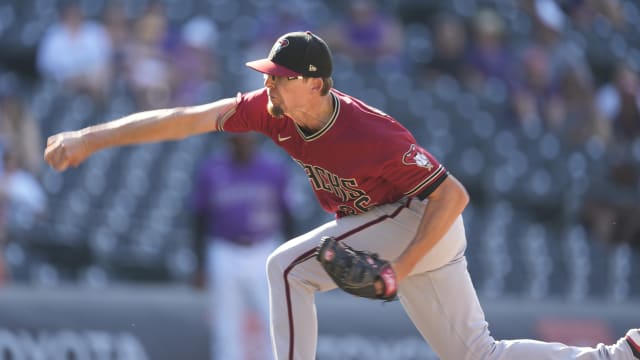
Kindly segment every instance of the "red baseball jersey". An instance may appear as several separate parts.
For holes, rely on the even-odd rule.
[[[308,136],[288,117],[277,118],[270,115],[267,110],[268,99],[266,88],[243,94],[238,94],[236,111],[223,125],[222,130],[230,132],[258,131],[268,136],[285,151],[305,170],[317,198],[324,209],[340,216],[362,213],[374,206],[397,201],[403,197],[416,196],[423,198],[435,189],[448,175],[446,169],[428,152],[418,145],[412,134],[392,117],[350,96],[333,89],[330,93],[334,102],[334,112],[325,126],[314,134]]]

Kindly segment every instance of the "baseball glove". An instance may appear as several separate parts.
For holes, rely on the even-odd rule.
[[[316,258],[336,284],[341,289],[353,295],[361,297],[391,301],[395,299],[397,294],[397,283],[395,274],[389,262],[381,259],[375,254],[364,251],[358,251],[345,244],[337,241],[332,237],[325,236],[321,238],[320,244],[317,249]]]

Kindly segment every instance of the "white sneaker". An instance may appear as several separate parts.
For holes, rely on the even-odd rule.
[[[632,329],[627,332],[626,336],[626,340],[632,351],[634,356],[638,359],[640,359],[640,329]]]

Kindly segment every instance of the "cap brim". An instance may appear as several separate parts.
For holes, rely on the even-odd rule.
[[[298,76],[302,74],[296,72],[281,65],[275,63],[270,60],[265,58],[265,59],[256,60],[256,61],[247,62],[246,66],[255,70],[262,73],[270,75],[279,76]]]

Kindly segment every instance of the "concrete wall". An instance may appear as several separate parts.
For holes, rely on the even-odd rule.
[[[138,287],[94,290],[86,289],[37,289],[11,287],[0,290],[0,353],[4,359],[76,359],[119,360],[208,359],[208,324],[206,294],[186,288],[176,287]],[[319,327],[318,359],[361,359],[378,358],[403,360],[436,359],[404,313],[398,302],[386,303],[368,301],[334,291],[317,296]],[[592,345],[598,342],[611,342],[624,334],[628,328],[640,326],[640,304],[585,303],[577,304],[554,301],[533,302],[514,299],[487,300],[482,299],[493,336],[497,338],[532,338],[558,341],[578,345]]]

